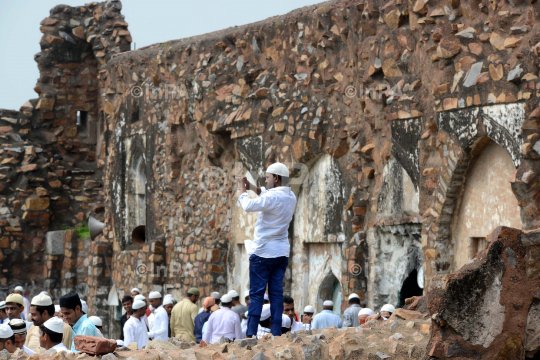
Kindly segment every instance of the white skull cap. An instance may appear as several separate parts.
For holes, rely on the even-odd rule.
[[[269,318],[270,318],[271,314],[270,308],[270,304],[265,304],[262,309],[261,314],[260,320],[263,321]]]
[[[269,166],[266,172],[268,173],[277,175],[285,177],[289,177],[289,171],[287,167],[283,164],[278,162]]]
[[[57,317],[51,317],[51,318],[43,323],[44,326],[52,331],[56,333],[63,334],[64,328],[64,321]]]

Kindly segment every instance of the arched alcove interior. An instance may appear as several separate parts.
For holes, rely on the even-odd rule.
[[[454,257],[454,270],[458,269],[469,261],[480,251],[487,247],[486,237],[498,226],[506,226],[521,229],[522,227],[518,202],[512,190],[509,180],[515,169],[511,156],[506,149],[484,137],[475,150],[477,154],[470,163],[459,200],[457,209],[454,214],[452,225],[452,237]]]
[[[128,169],[127,190],[127,227],[126,236],[129,237],[127,244],[132,243],[140,246],[144,245],[146,239],[145,235],[146,217],[146,163],[144,155],[140,149],[136,149],[132,154]]]
[[[333,272],[329,272],[324,278],[321,283],[319,287],[317,299],[317,312],[321,312],[323,309],[323,302],[327,300],[331,300],[334,304],[334,308],[333,310],[336,315],[341,315],[341,308],[342,288],[341,284]]]

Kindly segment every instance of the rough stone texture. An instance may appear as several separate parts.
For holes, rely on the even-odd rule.
[[[76,335],[73,340],[75,345],[75,349],[82,352],[89,354],[95,355],[99,355],[111,353],[116,349],[117,345],[116,341],[99,337],[88,336],[82,335]]]
[[[429,294],[429,309],[434,320],[432,335],[428,349],[439,357],[461,356],[482,359],[502,359],[521,358],[526,354],[532,356],[540,349],[535,322],[538,316],[537,294],[540,279],[527,277],[527,271],[530,267],[527,263],[533,251],[538,249],[538,242],[527,246],[521,241],[522,235],[521,230],[503,227],[499,227],[489,236],[490,246],[475,258],[455,273],[449,276],[446,283],[436,278],[431,283]]]

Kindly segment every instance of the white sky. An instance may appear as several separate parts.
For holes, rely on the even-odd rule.
[[[236,25],[242,25],[262,20],[272,16],[284,14],[301,7],[318,3],[323,0],[149,0],[124,0],[122,11],[137,48],[157,43],[203,34]],[[0,109],[11,109],[18,110],[25,101],[39,97],[33,90],[39,76],[37,65],[32,58],[40,51],[39,42],[42,35],[39,29],[41,21],[49,15],[50,9],[59,4],[78,6],[91,1],[89,0],[0,0]]]

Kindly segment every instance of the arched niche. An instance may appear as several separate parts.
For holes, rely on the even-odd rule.
[[[334,305],[333,311],[336,315],[340,315],[341,311],[342,287],[340,282],[333,272],[329,272],[323,279],[319,286],[317,297],[317,307],[316,311],[320,313],[323,309],[323,302],[327,300],[333,301]]]
[[[134,244],[140,246],[145,245],[146,221],[146,161],[144,153],[139,147],[135,147],[131,154],[127,166],[126,192],[127,202],[126,211],[127,215],[126,238],[126,244]]]
[[[518,202],[512,190],[509,180],[515,169],[512,157],[503,147],[485,137],[483,141],[487,143],[479,155],[473,159],[469,167],[463,187],[457,209],[454,214],[452,225],[452,234],[454,258],[453,268],[457,270],[475,256],[477,252],[483,250],[487,245],[486,236],[499,226],[506,226],[521,229],[522,225]]]

